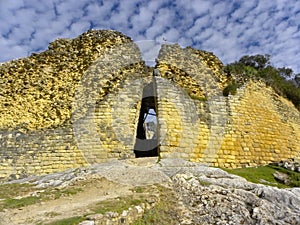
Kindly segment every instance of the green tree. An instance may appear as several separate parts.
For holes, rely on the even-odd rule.
[[[256,69],[261,69],[266,67],[270,65],[270,55],[267,54],[263,55],[258,54],[256,55],[247,55],[242,57],[239,61],[241,63],[246,66],[248,66],[252,67]]]
[[[283,77],[290,78],[293,74],[293,70],[289,68],[283,67],[277,69],[281,76]]]
[[[278,68],[271,66],[270,59],[270,55],[254,55],[250,56],[248,55],[244,56],[237,62],[231,63],[226,66],[225,70],[228,75],[234,74],[243,78],[258,78],[262,79],[269,85],[279,94],[287,98],[300,110],[300,74],[294,75],[293,70],[289,68],[284,67]],[[237,86],[233,83],[230,83],[224,90],[223,94],[226,96],[234,91]],[[294,76],[293,80],[287,78],[293,77]]]
[[[300,74],[296,74],[294,78],[294,81],[299,89],[300,86]]]

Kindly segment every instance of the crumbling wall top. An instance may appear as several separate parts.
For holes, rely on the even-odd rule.
[[[15,60],[0,65],[0,128],[8,128],[25,127],[29,129],[38,129],[58,126],[64,123],[70,119],[72,111],[72,103],[77,85],[81,80],[86,70],[102,55],[108,52],[113,48],[123,45],[123,48],[128,43],[133,43],[131,39],[119,32],[110,30],[90,30],[74,39],[59,39],[49,44],[49,49],[38,54],[35,53],[28,57]],[[142,60],[138,47],[137,49],[136,55]]]

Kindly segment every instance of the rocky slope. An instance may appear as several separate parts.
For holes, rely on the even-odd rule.
[[[171,203],[173,213],[169,215],[170,221],[177,221],[177,224],[300,224],[300,188],[280,189],[273,187],[248,182],[243,178],[229,174],[223,170],[185,161],[181,159],[164,159],[157,163],[155,158],[148,159],[116,160],[103,164],[98,164],[91,167],[68,171],[41,177],[34,177],[12,182],[29,182],[40,188],[46,189],[52,187],[59,189],[85,181],[82,187],[83,191],[78,194],[50,202],[46,201],[41,205],[23,207],[19,209],[7,209],[0,213],[1,220],[0,224],[34,224],[38,222],[45,224],[54,220],[74,216],[84,216],[85,220],[79,224],[130,224],[135,220],[142,217],[149,210],[154,210],[156,204],[164,200],[165,192],[174,193],[173,197],[168,199]],[[117,213],[112,211],[100,214],[92,214],[90,208],[94,205],[101,205],[103,199],[121,197],[132,193],[132,188],[143,187],[145,191],[144,202]],[[157,190],[160,185],[164,186],[163,192]],[[169,224],[163,220],[162,224]]]

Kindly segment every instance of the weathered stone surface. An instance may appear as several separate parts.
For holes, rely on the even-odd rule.
[[[286,224],[298,224],[300,221],[299,213],[300,201],[300,188],[280,189],[274,187],[251,183],[238,176],[229,174],[221,169],[202,166],[197,163],[193,163],[177,159],[165,159],[160,162],[160,169],[170,176],[174,184],[174,188],[189,211],[189,218],[192,219],[192,224]]]
[[[288,175],[284,173],[282,173],[278,171],[276,171],[273,175],[275,179],[282,183],[289,185],[290,183],[290,179]]]
[[[132,42],[129,38],[118,32],[105,30],[100,31],[89,31],[74,39],[59,39],[50,44],[48,50],[39,54],[33,54],[27,58],[20,59],[3,64],[0,68],[1,85],[0,92],[0,105],[1,109],[0,128],[11,128],[22,127],[32,129],[42,128],[56,126],[62,124],[66,121],[70,120],[72,109],[72,105],[76,87],[86,71],[92,64],[95,60],[108,51],[114,46],[119,46],[125,43]]]
[[[300,201],[299,188],[287,189],[281,189],[250,183],[238,177],[233,178],[232,176],[222,172],[217,175],[218,178],[210,177],[210,175],[203,174],[201,177],[196,174],[177,173],[172,179],[174,183],[174,187],[180,195],[181,199],[190,211],[193,224],[296,224],[300,223],[299,211]],[[217,170],[210,171],[210,167],[206,169],[211,173],[216,175]]]

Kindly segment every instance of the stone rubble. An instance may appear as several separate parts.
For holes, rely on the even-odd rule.
[[[290,178],[287,174],[277,171],[273,174],[273,175],[275,179],[282,183],[287,184],[285,185],[289,185],[291,181]]]
[[[300,172],[300,162],[298,162],[293,160],[289,160],[287,161],[283,161],[272,163],[272,165],[279,166],[292,171],[299,172]]]
[[[239,188],[233,188],[229,186],[222,187],[222,185],[210,184],[207,179],[205,182],[198,177],[191,174],[176,174],[173,179],[175,188],[184,203],[191,212],[193,220],[193,224],[300,224],[300,196],[291,190],[283,190],[266,186],[253,184],[253,189],[248,190],[248,185],[242,179],[240,182],[241,187],[245,183],[245,189]]]

